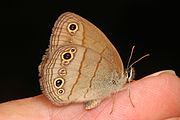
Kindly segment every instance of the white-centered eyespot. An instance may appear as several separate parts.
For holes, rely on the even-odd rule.
[[[77,50],[76,48],[72,47],[73,48],[69,48],[64,51],[61,55],[62,63],[65,65],[69,64],[70,62],[74,57],[74,55]]]
[[[62,95],[62,93],[63,95],[65,91],[64,90],[64,89],[60,89],[59,88],[58,93]]]
[[[73,59],[73,54],[71,52],[67,51],[65,51],[62,55],[62,59],[65,61],[69,61]]]
[[[69,61],[62,61],[61,64],[63,66],[65,66],[69,64],[71,62]]]
[[[73,33],[74,34],[79,28],[77,23],[73,22],[71,23],[69,23],[67,27],[68,32]]]
[[[67,73],[66,69],[65,68],[61,68],[58,70],[58,74],[61,76],[65,76]]]
[[[76,48],[72,48],[71,47],[70,52],[75,53],[76,52]]]
[[[62,78],[56,78],[54,81],[54,86],[57,88],[61,88],[64,84],[64,79]]]

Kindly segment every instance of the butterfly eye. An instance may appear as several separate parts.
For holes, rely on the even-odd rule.
[[[64,80],[61,78],[56,78],[54,82],[55,87],[57,88],[61,88],[64,84]]]
[[[75,33],[78,29],[78,24],[76,23],[70,23],[67,28],[70,33]]]

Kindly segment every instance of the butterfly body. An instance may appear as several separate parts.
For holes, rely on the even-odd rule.
[[[67,12],[59,17],[55,24],[51,34],[50,43],[49,47],[45,54],[39,67],[40,77],[40,83],[42,91],[49,100],[53,103],[57,105],[61,105],[76,102],[85,102],[85,109],[90,109],[95,107],[106,97],[111,95],[111,94],[121,90],[126,83],[128,78],[123,66],[121,59],[118,53],[114,47],[106,37],[99,29],[89,22],[83,18],[73,13]]]

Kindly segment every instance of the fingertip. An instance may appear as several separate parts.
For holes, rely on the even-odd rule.
[[[152,77],[157,76],[161,74],[166,74],[175,75],[176,77],[176,72],[173,70],[161,70],[163,71],[159,71],[154,73],[147,76],[145,77]]]
[[[133,98],[132,98],[135,102],[136,112],[145,119],[150,119],[148,118],[157,119],[164,119],[170,117],[176,116],[180,116],[180,95],[180,78],[177,76],[176,75],[174,71],[170,70],[165,70],[163,71],[157,72],[141,79],[134,83],[133,88]]]

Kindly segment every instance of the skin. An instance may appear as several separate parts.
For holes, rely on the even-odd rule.
[[[137,81],[132,82],[130,85],[130,93],[132,101],[135,107],[133,107],[128,96],[128,92],[126,88],[124,91],[119,92],[111,97],[105,99],[97,108],[90,110],[85,110],[82,103],[77,103],[59,107],[53,105],[42,95],[40,95],[33,97],[7,102],[0,104],[0,120],[166,120],[180,120],[180,78],[176,76],[174,72],[169,70],[167,71],[162,71],[145,77]]]

